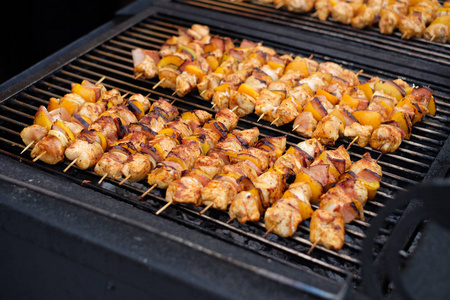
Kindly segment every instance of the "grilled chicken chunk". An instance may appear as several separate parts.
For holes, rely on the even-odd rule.
[[[291,184],[291,185],[285,195],[280,199],[266,211],[264,218],[266,229],[282,237],[288,237],[293,235],[297,229],[301,221],[310,217],[312,213],[311,205],[310,205],[309,200],[311,197],[311,189],[307,183],[303,182],[299,182]]]
[[[313,214],[311,218],[310,231],[310,241],[314,244],[322,245],[326,248],[338,251],[343,247],[345,239],[345,224],[344,219],[341,215],[337,214],[331,213],[325,210],[318,208]]]
[[[320,198],[320,208],[328,211],[332,213],[336,213],[342,215],[344,219],[345,223],[349,223],[357,218],[364,219],[363,213],[361,205],[357,205],[356,201],[349,195],[346,192],[341,186],[335,186],[330,189],[324,194]]]
[[[39,159],[48,164],[56,164],[64,160],[64,152],[66,148],[68,141],[65,144],[61,139],[54,135],[48,134],[43,138],[36,144],[31,152],[31,158],[35,158],[39,156]]]
[[[362,125],[359,123],[355,122],[350,125],[351,126],[346,126],[344,130],[344,136],[352,138],[358,137],[358,138],[357,142],[360,147],[366,147],[369,142],[373,131],[373,127],[369,125]]]
[[[159,189],[166,189],[169,185],[169,184],[177,179],[181,178],[182,173],[183,169],[181,165],[175,162],[171,161],[162,161],[156,165],[155,169],[152,170],[148,177],[148,182],[152,187],[155,183]]]
[[[122,177],[122,172],[121,172],[123,165],[127,160],[129,156],[119,151],[111,151],[104,154],[95,166],[94,171],[100,176],[107,174],[108,177],[114,179],[118,179]]]
[[[36,124],[33,124],[33,125],[26,127],[21,131],[20,136],[25,145],[29,145],[30,143],[35,142],[35,143],[39,141],[46,136],[46,135],[48,131],[46,128]]]
[[[344,130],[344,124],[339,118],[334,115],[326,115],[318,124],[314,132],[313,133],[313,137],[319,140],[323,144],[330,145],[334,145],[334,144]]]
[[[394,152],[400,145],[404,136],[404,133],[402,129],[394,125],[385,124],[381,124],[379,128],[375,129],[372,134],[370,141],[371,148],[377,149],[384,153],[390,152]]]
[[[145,178],[150,171],[155,168],[156,164],[155,160],[152,160],[150,156],[144,153],[137,152],[130,155],[127,160],[123,165],[121,171],[124,177],[130,182],[137,182]]]
[[[65,150],[65,154],[66,158],[72,161],[76,159],[76,164],[79,168],[84,170],[94,166],[102,157],[104,152],[102,147],[99,143],[82,139],[78,139],[73,143]]]

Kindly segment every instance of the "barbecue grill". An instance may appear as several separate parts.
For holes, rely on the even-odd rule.
[[[384,270],[393,248],[407,260],[421,250],[450,244],[445,227],[428,215],[412,224],[406,222],[423,204],[418,194],[410,195],[378,222],[377,215],[399,195],[422,183],[446,177],[450,164],[450,47],[421,40],[402,41],[398,36],[382,36],[373,29],[358,31],[330,22],[320,22],[310,17],[251,3],[201,0],[158,1],[152,4],[137,2],[118,12],[115,19],[46,59],[0,87],[0,182],[2,194],[0,201],[1,246],[0,250],[1,286],[10,298],[175,298],[234,298],[369,299],[377,296],[364,285],[363,278],[378,277],[380,293],[394,299],[402,294]],[[433,89],[437,105],[437,116],[428,116],[414,126],[410,141],[406,139],[395,153],[382,155],[379,162],[383,169],[383,178],[377,196],[365,206],[366,221],[355,221],[347,225],[345,246],[337,253],[318,245],[309,256],[309,221],[302,222],[295,236],[286,239],[270,234],[264,239],[265,228],[263,222],[244,224],[233,221],[228,224],[228,214],[211,209],[200,215],[200,207],[172,205],[159,215],[154,214],[165,204],[164,191],[155,189],[143,199],[139,197],[150,187],[144,182],[119,185],[119,181],[107,179],[98,185],[99,177],[91,170],[83,171],[73,167],[63,173],[69,162],[52,166],[30,160],[29,153],[20,154],[24,147],[19,136],[21,130],[31,124],[38,107],[47,104],[50,97],[60,97],[69,92],[71,83],[89,79],[92,83],[105,76],[104,84],[108,89],[116,87],[123,93],[150,93],[149,100],[155,101],[162,97],[172,100],[180,110],[202,109],[213,113],[210,104],[193,92],[182,99],[171,95],[171,91],[160,88],[152,89],[158,80],[134,80],[131,50],[136,47],[156,50],[180,28],[187,28],[196,23],[208,25],[212,33],[230,37],[236,42],[246,39],[274,48],[277,52],[305,56],[313,55],[316,61],[334,61],[355,72],[363,69],[362,81],[376,75],[385,80],[398,78]],[[239,121],[238,128],[259,127],[262,136],[287,135],[288,145],[296,144],[304,139],[291,133],[289,126],[275,127],[264,121],[257,122],[257,116],[249,115]],[[379,151],[352,146],[349,151],[354,162],[367,152],[378,158]],[[363,265],[363,250],[369,251],[369,264],[374,261],[381,269],[368,276]],[[411,260],[403,272],[416,285],[410,274],[429,262]],[[448,268],[441,273],[428,271],[430,282],[440,282]],[[443,283],[435,293],[435,299],[445,295],[448,289]],[[419,296],[429,295],[428,286],[424,285],[414,293]],[[449,193],[449,184],[445,180],[435,190]],[[25,288],[13,288],[11,283],[18,283]],[[351,142],[339,140],[335,147]],[[433,240],[427,236],[440,236],[441,241]],[[367,247],[369,229],[372,247]]]

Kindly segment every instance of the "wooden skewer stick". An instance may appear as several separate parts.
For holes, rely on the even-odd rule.
[[[36,162],[38,160],[48,152],[46,151],[44,151],[40,153],[37,157],[33,159],[33,162]]]
[[[258,122],[264,117],[265,113],[261,114],[257,121]]]
[[[433,35],[430,40],[430,42],[433,42],[436,37],[436,35]]]
[[[375,163],[378,163],[379,159],[382,157],[383,153],[381,152],[377,159],[376,158]]]
[[[279,120],[279,117],[277,117],[277,118],[273,120],[270,124],[271,125],[272,125]]]
[[[204,213],[210,208],[214,205],[214,202],[212,202],[209,204],[201,211],[198,213],[201,215]]]
[[[33,141],[31,142],[19,153],[22,154],[36,143]]]
[[[307,253],[309,256],[310,254],[318,244],[320,241],[320,236],[312,245]]]
[[[352,141],[347,147],[346,150],[348,151],[355,141],[356,142],[358,140],[359,136],[356,136]]]
[[[129,92],[128,92],[120,97],[123,99],[125,99],[126,96],[128,96]]]
[[[173,96],[180,90],[177,89],[170,95]]]
[[[139,197],[142,198],[143,198],[154,189],[157,185],[158,184],[155,184],[152,186],[145,192]]]
[[[103,180],[107,177],[108,174],[106,174],[108,173],[104,174],[102,178],[98,181],[98,184],[101,184]]]
[[[311,54],[308,59],[312,59],[314,56],[314,54]]]
[[[131,176],[132,175],[128,175],[118,184],[121,185],[127,181]]]
[[[96,83],[97,84],[101,84],[99,83],[103,82],[106,77],[107,76],[103,76],[103,77],[99,79]]]
[[[208,91],[207,89],[206,89],[204,90],[200,93],[200,96],[204,96],[202,95]]]
[[[158,82],[158,83],[154,85],[152,89],[156,89],[159,85],[165,81],[165,78],[164,78],[162,79]]]
[[[78,158],[74,159],[63,171],[64,173],[74,165],[78,160]]]
[[[362,69],[356,73],[356,77],[357,77],[362,73],[365,71]]]
[[[231,223],[235,218],[231,218],[225,223],[227,224]]]
[[[238,107],[239,106],[236,106],[230,111],[234,112]]]
[[[144,74],[145,73],[140,73],[133,78],[137,79],[143,76]]]
[[[275,8],[278,9],[279,9],[284,5],[284,1],[282,1],[276,5]]]
[[[292,130],[293,131],[294,131],[301,125],[295,125]]]
[[[147,98],[151,95],[151,92],[150,92],[144,97]]]
[[[214,109],[216,107],[216,103],[215,102],[211,108],[212,109]]]
[[[156,212],[156,215],[158,215],[168,207],[172,204],[173,204],[173,201],[170,201],[167,203],[160,209]]]
[[[275,225],[272,226],[272,227],[267,230],[263,236],[263,238],[266,238],[268,234],[272,232],[275,227]]]

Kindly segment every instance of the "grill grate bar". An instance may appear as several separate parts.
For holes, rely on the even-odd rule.
[[[23,112],[9,107],[5,105],[2,108],[10,112],[14,112],[14,113],[27,118],[33,121],[34,115],[31,115],[24,113]],[[15,99],[13,99],[12,102],[17,105],[23,108],[29,108],[27,109],[37,110],[37,107],[35,106],[30,105],[23,102],[18,101]]]
[[[0,115],[0,120],[2,120],[6,122],[8,122],[12,124],[14,124],[16,125],[25,127],[29,125],[26,124],[21,122],[2,115]],[[13,132],[18,136],[19,136],[19,133],[16,131]],[[7,128],[9,128],[8,126]]]
[[[425,120],[423,121],[422,121],[418,124],[417,125],[421,124],[422,125],[439,129],[441,130],[450,131],[450,127],[445,125],[439,124],[441,123],[432,122]],[[450,111],[448,113],[450,116]]]

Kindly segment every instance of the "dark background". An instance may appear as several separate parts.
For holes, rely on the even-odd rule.
[[[67,45],[105,23],[113,19],[116,12],[125,6],[135,1],[131,0],[119,0],[97,1],[78,0],[74,1],[55,0],[13,1],[2,2],[2,12],[0,18],[0,85],[4,82],[18,74]]]

